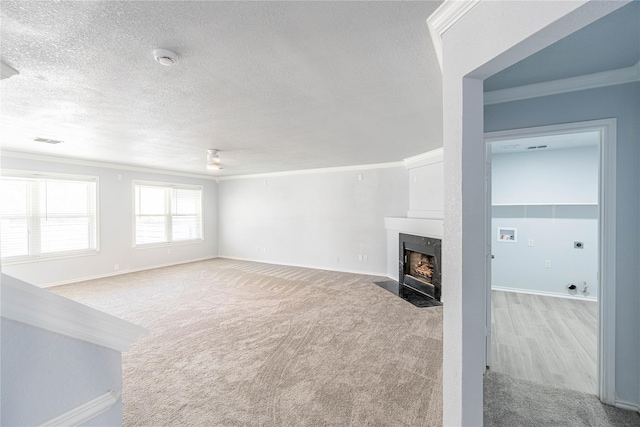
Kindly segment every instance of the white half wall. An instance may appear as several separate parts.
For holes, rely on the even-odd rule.
[[[2,170],[9,169],[55,173],[89,175],[98,176],[99,253],[92,255],[73,257],[36,260],[18,263],[3,263],[2,272],[27,282],[43,287],[95,278],[209,258],[217,257],[217,183],[213,180],[143,172],[124,168],[118,169],[113,167],[66,163],[52,157],[52,161],[8,156],[3,152],[0,164]],[[202,242],[143,248],[133,248],[133,207],[132,180],[144,180],[171,183],[181,183],[203,186],[203,216],[204,238]]]
[[[285,175],[252,177],[222,180],[219,184],[219,252],[221,257],[246,259],[255,261],[380,275],[385,277],[387,270],[387,248],[384,218],[390,216],[405,216],[408,206],[408,171],[402,166],[388,168],[305,173]]]

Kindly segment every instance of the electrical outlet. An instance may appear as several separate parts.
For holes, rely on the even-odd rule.
[[[119,269],[119,264],[115,264],[114,267],[114,271],[118,271]]]
[[[364,262],[368,262],[368,257],[367,255],[363,255],[363,260]]]
[[[528,245],[529,247],[533,247],[534,246],[534,242],[533,239],[529,239],[528,241]]]
[[[363,256],[364,255],[360,254],[358,256],[358,261],[362,262],[363,260]]]
[[[545,268],[551,268],[551,261],[549,260],[545,260]]]
[[[171,250],[169,247],[167,250],[168,255],[169,254],[171,254]]]
[[[584,246],[583,242],[578,241],[574,241],[574,248],[579,249],[583,249],[584,247]]]
[[[266,247],[262,249],[262,252],[265,253],[267,252],[267,248]]]
[[[363,180],[363,176],[362,174],[358,174],[357,179],[359,180],[357,181],[361,181]]]

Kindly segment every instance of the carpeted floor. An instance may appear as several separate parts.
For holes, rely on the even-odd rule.
[[[504,426],[515,427],[602,427],[606,426],[621,427],[640,427],[640,414],[602,404],[596,396],[591,394],[542,384],[522,379],[517,379],[507,375],[493,372],[486,372],[484,379],[484,427],[500,427]]]
[[[125,426],[436,426],[442,425],[442,307],[417,308],[374,284],[379,277],[217,259],[56,287],[50,290],[149,328],[151,334],[138,340],[123,357],[123,417]]]

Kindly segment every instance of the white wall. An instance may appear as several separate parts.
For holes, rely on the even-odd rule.
[[[447,301],[444,312],[443,425],[483,425],[483,357],[485,342],[485,309],[478,302],[484,300],[484,290],[477,278],[484,277],[485,267],[484,230],[485,226],[484,173],[483,79],[528,56],[623,5],[616,2],[557,1],[543,2],[503,2],[481,1],[443,34],[443,113],[445,164],[445,222],[443,250],[443,299]]]
[[[308,173],[222,180],[219,184],[219,251],[221,257],[239,258],[265,262],[344,271],[386,275],[387,249],[384,216],[405,216],[408,206],[408,172],[401,166],[392,168]],[[359,260],[359,255],[366,256],[367,260]]]
[[[597,283],[598,249],[598,146],[571,149],[528,151],[506,154],[493,154],[492,159],[492,254],[496,257],[492,262],[492,288],[519,290],[549,295],[585,297],[595,300],[598,294]],[[517,242],[501,241],[497,238],[499,227],[512,227],[517,229]],[[581,289],[585,281],[589,288],[588,295],[578,292],[569,292],[566,285],[572,282]],[[575,240],[583,243],[582,249],[573,248]],[[550,267],[545,266],[546,261],[550,261]],[[572,203],[586,203],[579,206]]]
[[[407,167],[409,170],[409,210],[407,214],[408,218],[417,218],[442,219],[444,214],[444,185],[443,181],[444,173],[443,150],[437,149],[415,157],[413,159],[419,158],[419,161],[407,161]]]
[[[598,199],[599,155],[597,146],[552,150],[544,150],[528,151],[506,154],[493,154],[491,167],[492,171],[492,205],[505,204],[509,205],[518,204],[564,204],[597,203]]]
[[[120,352],[3,318],[0,319],[2,356],[1,364],[2,380],[0,393],[2,410],[0,424],[4,426],[34,426],[61,415],[111,390],[122,390],[121,357]],[[120,399],[112,408],[82,425],[88,426],[116,426],[122,424],[122,405]]]
[[[213,180],[144,172],[91,165],[63,163],[57,162],[55,157],[50,161],[11,157],[3,153],[0,164],[3,170],[10,169],[98,176],[99,235],[99,252],[95,255],[33,261],[2,265],[3,272],[32,284],[43,286],[65,283],[184,262],[217,256],[217,183]],[[190,243],[150,248],[133,248],[133,211],[132,180],[142,180],[199,185],[203,186],[204,241],[200,243]],[[114,270],[118,263],[118,271]]]

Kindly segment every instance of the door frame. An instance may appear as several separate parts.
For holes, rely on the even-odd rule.
[[[616,130],[617,122],[615,118],[586,121],[517,129],[485,133],[485,255],[486,262],[485,287],[486,298],[485,311],[485,365],[490,366],[491,356],[491,231],[491,143],[497,141],[537,136],[544,136],[591,131],[600,132],[599,154],[598,227],[598,308],[597,395],[603,403],[615,405],[615,321],[616,273],[615,269],[616,249]]]

